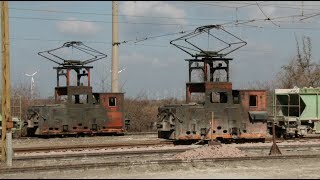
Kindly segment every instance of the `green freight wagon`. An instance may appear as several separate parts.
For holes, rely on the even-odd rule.
[[[298,88],[296,87],[292,89],[275,89],[273,107],[273,112],[277,113],[275,117],[273,113],[273,116],[269,117],[269,128],[271,128],[272,121],[275,120],[276,128],[276,133],[278,137],[282,136],[286,138],[296,137],[303,136],[310,134],[320,134],[320,96],[320,87],[314,88],[310,87]]]

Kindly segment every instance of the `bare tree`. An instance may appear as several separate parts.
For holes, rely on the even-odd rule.
[[[275,80],[270,80],[266,81],[256,80],[257,81],[252,81],[248,82],[248,83],[245,87],[247,88],[245,89],[258,90],[264,90],[271,91],[275,88],[277,84]]]
[[[158,108],[163,105],[172,104],[178,104],[183,102],[173,98],[160,100],[149,100],[145,92],[141,91],[135,98],[127,98],[125,99],[124,108],[125,118],[131,120],[129,131],[134,132],[139,132],[152,131],[152,124],[157,121]]]
[[[282,66],[282,70],[278,73],[276,78],[278,82],[278,88],[293,88],[294,86],[301,87],[316,87],[320,85],[320,71],[319,64],[313,61],[312,56],[312,47],[311,38],[303,35],[302,40],[302,51],[298,41],[295,36],[296,44],[296,48],[297,53],[295,57],[291,59],[288,65]]]

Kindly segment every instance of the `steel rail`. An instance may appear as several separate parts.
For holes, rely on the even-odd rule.
[[[144,141],[146,142],[132,143],[114,143],[94,144],[86,144],[74,145],[60,146],[51,146],[49,147],[45,146],[37,147],[13,148],[13,151],[16,153],[29,152],[44,152],[49,151],[66,150],[85,149],[105,148],[110,148],[129,147],[149,146],[154,145],[169,145],[173,143],[170,141]]]
[[[22,160],[36,160],[47,159],[45,160],[52,159],[71,158],[93,157],[106,156],[111,156],[109,157],[116,156],[126,156],[143,155],[162,154],[171,154],[184,152],[194,148],[183,148],[179,149],[171,149],[151,150],[137,150],[131,151],[133,150],[127,151],[105,152],[101,152],[89,153],[88,152],[72,154],[59,154],[51,155],[53,154],[47,155],[27,156],[21,156],[13,157],[13,160],[21,161]]]
[[[190,147],[188,148],[175,149],[145,150],[129,150],[125,151],[105,152],[93,152],[89,153],[87,152],[72,154],[65,153],[65,154],[46,155],[30,156],[19,156],[12,158],[16,160],[22,160],[31,159],[35,160],[38,159],[42,159],[63,158],[84,157],[106,156],[111,156],[132,155],[143,154],[164,153],[176,153],[183,152],[187,150],[193,149],[196,147]],[[312,144],[308,145],[279,145],[279,147],[283,150],[292,150],[308,151],[313,148],[319,148],[320,150],[320,144]],[[270,150],[270,146],[245,146],[241,147],[235,147],[242,151],[261,150]]]
[[[249,161],[271,159],[278,160],[276,159],[281,159],[285,160],[290,159],[295,159],[320,158],[320,154],[315,155],[286,155],[264,156],[241,157],[223,158],[208,158],[189,160],[172,159],[160,160],[142,161],[130,162],[126,161],[120,162],[102,162],[75,164],[52,165],[48,166],[41,166],[33,167],[35,166],[25,167],[0,167],[0,171],[2,174],[7,173],[16,173],[44,171],[60,170],[83,169],[94,168],[121,167],[125,166],[126,167],[132,166],[153,165],[178,165],[185,164],[206,163],[214,163],[226,161]]]

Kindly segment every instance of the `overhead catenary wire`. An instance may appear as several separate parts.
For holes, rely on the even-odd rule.
[[[126,40],[124,41],[120,41],[119,44],[122,44],[132,42],[136,43],[138,42],[145,41],[145,40],[157,38],[162,37],[170,36],[179,34],[183,34],[191,31],[193,30],[185,30],[187,31],[182,31],[171,33],[164,34],[152,36],[148,36],[144,38],[142,38],[137,41],[137,39]],[[60,42],[73,41],[71,40],[65,40],[59,39],[61,40],[50,39],[32,38],[22,38],[12,37],[9,39],[18,40],[27,40],[44,41],[51,41]],[[110,44],[113,42],[96,41],[89,41],[81,40],[81,42],[90,43],[97,43],[106,44]]]
[[[137,43],[133,44],[128,44],[126,45],[133,46],[140,46],[157,47],[165,47],[163,48],[171,47],[171,45],[170,44],[166,45],[152,44],[146,44]],[[9,39],[18,40],[28,40],[45,41],[69,41],[67,40],[58,40],[46,39],[26,38],[11,38]],[[111,42],[104,41],[106,42],[100,41],[80,41],[82,42],[89,43],[106,44],[110,44]],[[244,49],[241,51],[250,51],[254,49],[252,49]],[[110,48],[107,50],[111,50],[111,48]],[[264,50],[266,49],[262,49],[260,50]]]
[[[267,20],[271,20],[274,22],[289,22],[287,21],[277,21],[277,19],[281,19],[298,17],[302,17],[302,15],[301,14],[297,15],[293,15],[277,17],[270,18],[264,14],[267,17],[262,19],[255,18],[257,19],[245,20],[241,20],[237,18],[236,21],[231,21],[224,23],[218,23],[216,24],[225,25],[233,25],[231,24],[237,25],[241,25],[253,28],[256,27],[261,28],[265,28],[267,27],[256,26],[248,23],[258,22]],[[70,21],[89,22],[90,22],[113,23],[111,22],[95,20],[87,20],[67,19],[49,18],[29,17],[11,17],[9,18],[22,19],[30,19],[34,20],[35,19],[42,20],[63,21]],[[182,24],[170,23],[165,23],[145,22],[132,22],[126,21],[128,22],[120,22],[118,23],[137,24],[141,24],[148,25],[146,24],[157,25],[178,25],[180,26]],[[135,43],[149,39],[156,38],[157,36],[153,37],[137,38],[130,40],[120,42],[122,43],[135,42]],[[314,30],[319,28],[309,27],[301,27],[303,28],[297,27],[285,27],[281,29],[305,29]],[[187,24],[183,26],[202,26],[202,24]],[[159,37],[169,35],[171,35],[171,33],[163,35],[159,35]],[[157,17],[160,18],[169,18],[171,17]],[[183,19],[194,19],[192,18],[181,18]],[[49,10],[38,10],[41,11],[51,11]],[[80,12],[69,12],[72,13],[82,13]],[[170,18],[172,19],[180,19],[180,18]],[[252,5],[252,3],[248,4],[247,2],[247,5]],[[52,11],[55,12],[61,12],[59,11]],[[55,41],[61,41],[59,40],[52,40]],[[30,10],[35,10],[33,9],[27,9]],[[95,14],[100,14],[98,13],[92,13]],[[87,41],[85,41],[89,43],[91,42]],[[99,43],[100,42],[95,42],[95,43]],[[150,18],[154,18],[156,17],[152,17]],[[264,13],[263,11],[260,12]],[[18,9],[20,8],[15,8]],[[229,26],[232,27],[234,26]]]
[[[16,19],[35,20],[53,21],[68,22],[68,21],[73,22],[87,22],[106,23],[111,23],[113,22],[95,20],[91,20],[73,19],[66,19],[52,18],[48,18],[30,17],[26,17],[12,16],[8,18]],[[253,21],[251,20],[258,21],[272,20],[288,18],[301,17],[301,14],[297,15],[282,16],[278,17],[270,18],[269,17],[261,19],[257,18],[256,19],[238,20],[238,22]],[[168,25],[173,26],[171,25],[181,26],[181,24],[175,23],[164,23],[146,22],[132,22],[128,21],[126,22],[120,22],[118,23],[130,24],[134,24],[153,25]],[[183,26],[203,26],[203,24],[186,24]],[[237,23],[233,20],[230,20],[230,22],[222,23],[216,23],[222,25],[226,24]]]
[[[101,15],[112,15],[111,13],[109,14],[100,13],[84,12],[77,12],[65,11],[49,10],[37,9],[19,8],[12,8],[10,9],[17,10],[34,11],[46,12],[63,13],[69,13],[84,14]],[[157,18],[175,19],[186,19],[203,20],[226,20],[224,19],[206,18],[201,18],[183,17],[167,17],[151,16],[133,15],[126,14],[128,15],[122,14],[124,15],[119,15],[122,16],[140,17]],[[238,4],[254,5],[256,4],[248,3],[235,3]],[[151,24],[149,23],[139,23],[139,22],[135,24]],[[123,23],[132,23],[130,22],[120,22]],[[90,21],[93,22],[97,22],[95,21]],[[240,7],[236,7],[234,8],[238,8]],[[105,23],[109,23],[111,22],[107,22]],[[171,25],[173,25],[174,24],[169,24]],[[168,24],[164,24],[167,25],[169,25]],[[262,6],[264,5],[259,5]],[[48,20],[50,19],[45,19]],[[313,12],[312,14],[314,14]],[[70,21],[69,19],[68,21]],[[99,22],[101,22],[100,20]]]
[[[320,14],[320,13],[316,13],[316,14],[302,18],[301,17],[300,21],[311,18],[317,16],[319,16]]]
[[[278,3],[276,4],[263,4],[266,6],[277,6],[292,7],[299,7],[302,5],[298,4],[284,4]],[[317,4],[312,5],[308,5],[304,4],[303,6],[312,6],[310,7],[320,6],[320,4],[316,5]],[[271,1],[262,1],[265,3],[269,3]],[[300,2],[298,1],[289,1],[292,2]],[[242,3],[240,2],[238,1],[238,3]],[[311,2],[313,1],[308,1]],[[277,2],[279,2],[278,0]],[[302,0],[301,2],[303,2]]]
[[[16,37],[12,37],[9,39],[16,40],[35,41],[55,42],[63,42],[70,41],[72,40],[66,39],[46,39],[36,38]],[[282,27],[278,28],[275,29],[279,30],[320,30],[320,28],[312,27]],[[241,27],[250,29],[255,28],[273,29],[275,28],[269,27],[263,27],[250,25],[244,24],[238,24],[241,25],[245,25]],[[171,33],[160,35],[152,36],[144,38],[141,38],[141,40],[144,39],[150,39],[159,37],[170,36],[175,34],[179,34],[179,32],[175,32],[177,33]],[[82,42],[89,43],[105,44],[109,44],[112,42],[96,41],[91,41],[81,40]],[[225,27],[231,28],[238,27],[231,23],[225,23]],[[124,44],[125,43],[134,42],[138,40],[136,39],[130,39],[132,40],[121,41],[120,43]],[[134,45],[141,45],[143,44],[134,43]],[[184,32],[188,32],[190,31],[186,31]],[[153,46],[155,45],[150,45]]]
[[[187,31],[182,31],[174,33],[170,33],[161,35],[153,36],[143,38],[139,40],[137,40],[133,43],[136,43],[150,39],[162,37],[174,35],[181,34],[183,34],[187,32],[191,32],[193,30],[189,30]]]
[[[278,8],[289,9],[301,10],[301,5],[297,5],[281,4],[259,4],[264,7],[265,7],[265,6]],[[224,3],[229,3],[243,5],[255,5],[255,3],[242,2],[238,1],[228,1],[230,2],[224,1]],[[304,8],[304,10],[315,11],[316,11],[320,9],[310,8]],[[212,3],[218,3],[212,1],[212,2],[204,4],[202,5],[207,5],[211,6],[210,5],[214,6],[216,5]],[[320,4],[318,5],[303,5],[306,6],[312,6],[312,7],[316,6],[320,6]],[[263,2],[267,2],[269,1],[265,1]]]
[[[223,3],[236,4],[244,6],[249,5],[247,6],[251,6],[255,5],[255,3],[236,1],[209,1],[205,3],[203,3],[196,1],[190,2],[192,1],[183,1],[181,2],[192,3],[196,3],[208,6],[208,5],[211,6],[230,8],[243,8],[240,6],[228,6],[220,5]],[[92,12],[88,13],[80,12],[73,12],[53,10],[42,10],[27,8],[20,8],[12,7],[8,9],[15,10],[20,10],[39,11],[49,12],[68,13],[74,13],[85,14],[104,15],[111,15],[111,12],[110,14],[96,13]],[[301,6],[300,4],[283,4],[279,3],[275,4],[269,3],[269,1],[262,1],[263,5],[262,3],[261,6],[266,6],[280,8],[296,9],[299,10]],[[309,6],[313,7],[320,6],[320,4],[316,5],[318,4],[311,5],[305,4],[302,6],[306,7]],[[318,10],[320,9],[308,8],[304,8],[304,10]],[[136,16],[139,17],[150,17],[148,16]],[[123,13],[122,15],[118,15],[120,16],[124,16]],[[161,17],[156,17],[159,18],[163,18]],[[313,2],[315,1],[311,1],[309,2]],[[265,4],[268,3],[270,4]]]
[[[110,13],[100,13],[86,12],[68,11],[64,11],[58,10],[60,11],[54,10],[37,9],[19,8],[9,8],[9,9],[25,11],[41,12],[58,13],[75,14],[92,15],[99,15],[104,16],[109,15],[107,16],[112,16],[112,14]],[[120,14],[118,16],[138,17],[143,18],[151,18],[168,19],[182,19],[199,20],[226,20],[224,19],[211,18],[189,17],[174,17],[156,16],[150,16],[126,14]]]
[[[257,3],[257,1],[255,4],[251,3],[245,3],[239,2],[235,1],[237,2],[226,2],[229,3],[240,4],[244,5],[239,7],[233,6],[225,6],[212,4],[208,3],[194,2],[189,2],[191,3],[200,4],[202,5],[217,6],[230,8],[234,8],[236,9],[246,7],[250,5],[257,5],[262,13],[266,16],[266,19],[264,20],[269,20],[276,26],[280,27],[280,25],[276,25],[275,23],[271,21],[273,18],[268,17],[263,11],[260,6],[267,6],[281,8],[285,8],[301,10],[301,8],[300,7],[294,8],[296,7],[291,7],[290,5],[284,6],[279,6],[279,4],[264,4],[259,6]],[[320,9],[316,9],[304,8],[305,4],[302,4],[302,10],[302,14],[299,16],[303,16],[307,14],[304,14],[304,10],[318,10]],[[320,15],[320,13],[315,13],[317,14],[311,13],[313,14],[309,17],[307,17],[299,20],[302,20],[313,17]],[[223,3],[221,2],[210,2],[213,3]],[[297,6],[301,6],[301,5],[295,5]],[[310,5],[308,6],[312,6],[314,5]],[[189,1],[184,1],[187,2]],[[225,1],[224,3],[226,3]],[[315,6],[317,6],[316,4]],[[319,4],[318,6],[320,6]]]
[[[271,24],[275,24],[274,25],[279,27],[281,26],[276,24],[266,15],[257,2],[256,3],[256,4],[262,13],[267,19],[265,20],[269,20],[269,21],[273,23]]]
[[[112,14],[110,13],[101,13],[87,12],[69,11],[53,10],[39,9],[21,8],[10,8],[8,9],[17,10],[28,11],[41,12],[60,13],[75,14],[94,15],[101,15],[103,16],[108,15],[112,16]],[[145,18],[155,18],[174,19],[181,19],[200,20],[220,20],[224,21],[227,19],[209,18],[191,17],[174,17],[156,16],[150,16],[126,14],[119,14],[118,16],[138,17]],[[236,9],[242,8],[240,7],[233,7]],[[257,5],[255,4],[247,4],[250,5]],[[260,6],[264,6],[262,5],[260,4]],[[313,14],[315,13],[310,13]],[[315,8],[314,10],[316,10]]]
[[[236,8],[236,6],[231,6],[217,5],[205,3],[200,2],[196,1],[182,1],[184,2],[196,4],[205,5],[214,6],[218,7],[231,8]]]
[[[105,23],[113,23],[108,21],[94,20],[86,20],[66,19],[52,18],[48,18],[30,17],[26,17],[12,16],[8,18],[14,19],[18,19],[35,20],[53,21],[64,21],[69,22],[67,21],[76,22],[88,22]],[[182,24],[172,23],[163,23],[145,22],[117,22],[119,23],[132,24],[136,24],[153,25],[170,25],[179,26]],[[202,24],[187,24],[184,26],[202,26]]]
[[[38,11],[52,12],[59,13],[70,13],[85,14],[104,15],[113,15],[111,14],[98,13],[86,12],[63,11],[51,10],[36,9],[20,8],[12,8],[10,9],[19,10]],[[81,20],[63,19],[59,19],[31,17],[12,17],[10,18],[23,19],[32,19],[45,20],[64,21],[71,21],[90,22],[94,22],[109,23],[113,23],[111,22],[102,21],[92,20]],[[177,19],[188,19],[207,20],[224,20],[225,22],[225,19],[204,18],[200,18],[184,17],[163,17],[153,16],[131,15],[127,14],[129,15],[122,15],[124,16],[141,17],[158,18]],[[130,22],[126,21],[128,22],[121,22],[119,23],[136,24],[140,24],[161,25],[179,25],[181,24],[171,23],[165,23],[145,22]],[[185,24],[188,26],[202,26],[199,24],[195,25],[189,24]],[[253,5],[255,4],[249,3],[244,3],[247,5]],[[271,20],[275,18],[268,18],[264,20]],[[259,9],[261,9],[260,6]]]
[[[313,27],[277,27],[279,28],[273,27],[261,27],[264,29],[269,29],[284,30],[320,30],[320,26],[319,28]],[[233,27],[237,28],[237,26],[232,25],[228,25],[225,27]],[[251,29],[255,27],[247,26],[249,27],[241,27],[244,28],[251,28]]]

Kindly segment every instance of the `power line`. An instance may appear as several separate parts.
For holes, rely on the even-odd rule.
[[[262,6],[267,6],[279,8],[290,9],[294,9],[299,10],[302,8],[294,7],[293,7],[289,5],[283,6],[284,5],[270,4],[259,4]],[[245,5],[255,5],[254,3],[250,3],[235,1],[231,2],[225,2],[228,3],[236,4]],[[304,8],[304,10],[308,10],[313,11],[313,10],[315,11],[320,9],[308,8]],[[207,5],[211,5],[209,4],[204,4]],[[214,3],[216,2],[212,2],[210,3]],[[215,6],[214,4],[213,6]],[[311,4],[310,6],[312,6]]]
[[[270,29],[285,30],[320,30],[320,28],[312,27],[277,27],[279,28],[272,27],[274,28],[270,27],[262,27],[260,28],[266,29]],[[239,28],[238,26],[230,25],[229,25],[225,27],[235,28]],[[246,27],[241,27],[244,28],[251,28],[251,29],[255,27],[248,26]]]
[[[260,10],[267,19],[265,20],[269,20],[269,21],[273,23],[271,24],[274,24],[276,26],[280,27],[280,26],[276,24],[272,21],[271,20],[264,12],[261,8],[257,2],[256,3],[256,4]]]
[[[87,22],[94,22],[109,23],[113,23],[111,22],[101,21],[97,21],[79,20],[72,20],[54,19],[42,18],[18,17],[10,17],[8,18],[19,19],[26,19],[31,20],[33,19],[40,20],[65,21],[70,21]],[[136,24],[141,24],[158,25],[179,25],[181,24],[177,24],[171,23],[173,24],[165,23],[140,23],[124,22],[120,22],[118,23]],[[315,30],[315,28],[311,27],[295,27],[293,28],[278,28],[281,29],[304,29]],[[245,22],[244,21],[250,22],[257,21],[263,21],[267,19],[253,19],[251,20],[238,20],[238,25],[239,23],[241,21]],[[293,15],[291,16],[282,17],[270,18],[272,20],[283,18],[296,17],[302,16],[300,15]],[[192,24],[188,24],[184,26],[203,26],[199,24],[198,25]],[[231,24],[236,23],[235,21],[231,21],[231,22],[224,23],[223,25]],[[131,40],[129,41],[133,41],[135,40]],[[225,26],[225,27],[229,27],[228,26]],[[232,27],[233,26],[229,26],[230,27]],[[275,22],[277,22],[276,20]],[[284,20],[283,22],[285,22]],[[289,22],[288,20],[287,22]]]
[[[131,40],[121,41],[120,44],[122,44],[132,42],[136,43],[139,42],[151,39],[162,37],[174,35],[181,34],[192,31],[190,30],[186,31],[182,31],[173,33],[169,33],[160,35],[146,37],[144,38]],[[54,39],[50,39],[32,38],[20,38],[12,37],[9,39],[15,40],[38,41],[44,41],[49,42],[47,41],[60,42],[66,42],[71,41],[73,40],[59,39],[61,40]],[[81,42],[90,43],[95,43],[108,44],[112,44],[112,42],[98,41],[90,41],[80,40]]]
[[[113,23],[111,22],[106,21],[92,20],[81,20],[65,19],[51,18],[47,18],[29,17],[10,17],[8,18],[15,19],[20,19],[33,20],[37,20],[54,21],[64,21],[69,22],[67,21],[76,22],[88,22],[105,23]],[[132,24],[137,24],[154,25],[177,25],[181,26],[181,24],[175,23],[162,23],[144,22],[119,22],[117,23]],[[183,26],[201,26],[203,25],[197,24],[187,24]]]
[[[184,2],[196,4],[205,5],[213,6],[220,7],[231,8],[232,8],[232,9],[237,7],[235,6],[229,6],[217,5],[205,3],[203,3],[196,1],[197,2],[189,1],[182,1]]]
[[[263,5],[274,6],[280,6],[284,5],[284,7],[292,7],[299,6],[299,7],[302,5],[294,4],[282,4],[276,3],[278,4],[265,4]],[[303,5],[306,6],[312,6],[312,7],[316,6],[320,6],[320,5]],[[237,4],[241,4],[238,0],[237,3]],[[267,3],[271,1],[263,1]],[[245,4],[249,4],[247,3],[242,3]],[[291,1],[291,2],[295,2],[295,1]],[[298,1],[296,1],[296,2],[300,2]]]
[[[290,22],[292,23],[294,22],[293,21],[277,20],[278,19],[285,19],[298,17],[302,17],[302,16],[300,13],[299,15],[295,15],[283,16],[270,18],[266,16],[266,18],[257,19],[245,20],[237,20],[227,23],[225,23],[225,25],[229,24],[233,24],[234,22],[234,25],[244,25],[249,23],[269,20],[275,22]],[[301,21],[297,21],[295,22],[293,23],[301,23],[302,23]],[[312,22],[307,22],[310,23]],[[250,25],[245,25],[248,26]]]
[[[66,11],[48,10],[39,9],[35,9],[17,8],[10,8],[8,9],[19,10],[26,11],[43,12],[58,13],[75,14],[93,15],[101,15],[106,16],[104,15],[111,16],[112,16],[112,13],[108,14],[101,13],[85,12]],[[120,16],[125,16],[134,17],[151,18],[155,18],[172,19],[183,19],[200,20],[225,20],[227,19],[223,19],[207,18],[199,18],[197,17],[193,18],[177,17],[173,17],[155,16],[149,16],[137,15],[121,14],[117,15]]]
[[[316,14],[310,16],[304,17],[306,18],[301,18],[300,21],[304,20],[305,19],[311,18],[317,16],[319,16],[320,14],[320,13],[316,13]]]
[[[75,14],[94,15],[104,15],[102,16],[108,15],[112,16],[112,14],[110,13],[101,13],[85,12],[69,11],[53,10],[37,9],[19,8],[10,8],[8,9],[16,10],[29,11],[42,12],[59,13]],[[184,19],[201,20],[218,20],[227,21],[227,19],[206,18],[194,17],[195,18],[189,17],[172,17],[156,16],[152,16],[134,15],[124,14],[120,14],[117,16],[122,16],[137,17],[152,18],[156,18],[173,19]],[[244,4],[251,5],[257,5],[255,4],[250,4],[246,3]],[[201,4],[206,5],[208,4],[201,3]],[[233,7],[236,8],[242,8],[240,7]],[[192,3],[196,3],[197,2],[190,2]],[[260,6],[264,6],[262,5],[260,4]],[[198,5],[199,3],[197,1]],[[188,2],[187,0],[186,2]]]
[[[48,18],[44,18],[26,17],[11,17],[9,18],[24,19],[35,19],[39,20],[58,21],[69,21],[88,22],[92,22],[109,23],[113,23],[111,22],[95,20],[71,20],[59,19],[51,18],[53,19]],[[71,13],[86,14],[105,15],[111,15],[113,14],[109,14],[91,13],[92,12],[89,13],[65,11],[48,10],[34,9],[16,8],[12,8],[10,9],[19,10],[38,11],[52,12],[59,13]],[[118,22],[120,23],[131,24],[135,24],[154,25],[180,25],[182,24],[174,23],[164,23],[144,22]],[[186,19],[205,20],[220,20],[227,21],[224,19],[202,18],[180,18],[166,17],[162,17],[150,16],[150,18],[157,18],[176,19]],[[228,22],[223,24],[237,23],[241,23],[239,21],[247,22],[252,21],[253,20],[239,20],[237,21],[239,22]],[[301,15],[292,15],[294,16],[281,17],[277,17],[279,18],[283,18],[296,17],[300,16],[301,18]],[[124,15],[122,16],[142,17],[149,17],[147,16],[142,16],[128,15]],[[262,20],[272,20],[277,19],[275,18],[270,18],[266,16],[267,18]],[[202,25],[198,25],[189,24],[185,26],[200,26]],[[257,4],[246,3],[242,3],[241,4],[251,5],[255,5]],[[260,10],[262,9],[258,6]],[[200,4],[205,4],[203,3],[202,3]]]
[[[172,35],[183,34],[187,32],[191,32],[191,30],[187,31],[182,31],[174,33],[169,33],[167,34],[154,36],[148,37],[135,41],[135,43],[143,41],[150,39],[161,37],[170,36]]]
[[[72,19],[66,19],[52,18],[48,18],[30,17],[19,17],[15,16],[15,17],[12,16],[8,18],[14,19],[18,19],[35,20],[54,21],[69,22],[67,21],[74,22],[87,22],[106,23],[112,23],[112,22],[96,20],[90,20]],[[132,22],[128,21],[126,22],[120,22],[118,23],[131,24],[135,24],[154,25],[177,25],[181,26],[181,24],[175,23],[163,23],[145,22]],[[256,21],[267,20],[271,20],[288,18],[295,17],[301,17],[301,15],[288,15],[290,16],[285,16],[277,17],[266,19],[262,19],[236,20],[239,22],[238,23],[248,21],[252,21],[252,20]],[[186,24],[183,26],[202,26],[202,24]],[[229,21],[231,22],[222,23],[218,23],[216,24],[225,25],[223,24],[237,23],[237,22],[233,21]]]
[[[20,8],[9,8],[15,10],[35,11],[45,12],[62,13],[68,13],[85,14],[104,15],[113,15],[111,14],[96,13],[88,12],[63,11],[51,10],[34,9]],[[203,20],[219,20],[226,21],[226,19],[222,19],[206,18],[183,18],[165,17],[149,16],[145,16],[139,15],[141,16],[135,15],[119,15],[121,16],[140,17],[156,18],[175,19],[184,19]],[[77,20],[65,20],[42,18],[42,20],[47,20],[66,21],[74,21],[93,22],[111,23],[113,22],[97,21]],[[153,23],[133,22],[121,22],[119,23],[138,24],[149,24],[154,25],[157,23]],[[241,3],[237,2],[234,4],[236,4],[255,5],[257,4],[247,3]],[[176,24],[163,24],[159,23],[159,25],[178,25]],[[200,4],[205,5],[209,5],[205,3],[200,3]],[[21,18],[28,19],[30,18],[18,17],[16,18]],[[199,26],[197,25],[189,25],[192,26]],[[193,3],[197,3],[195,2],[190,2]],[[215,2],[210,2],[213,3],[217,3]],[[236,8],[240,8],[238,7],[233,7]],[[312,15],[316,16],[317,14],[316,15],[312,14]],[[268,20],[268,17],[267,19],[264,20]],[[199,5],[199,2],[197,2],[198,3]],[[31,18],[34,19],[36,18]]]
[[[40,41],[51,42],[49,41],[56,42],[66,42],[71,41],[73,40],[61,39],[60,40],[54,39],[49,39],[33,38],[21,38],[11,37],[13,38],[9,38],[13,40],[18,40],[33,41]],[[88,41],[80,40],[81,42],[90,43],[97,43],[108,44],[112,44],[112,42],[95,41]]]

